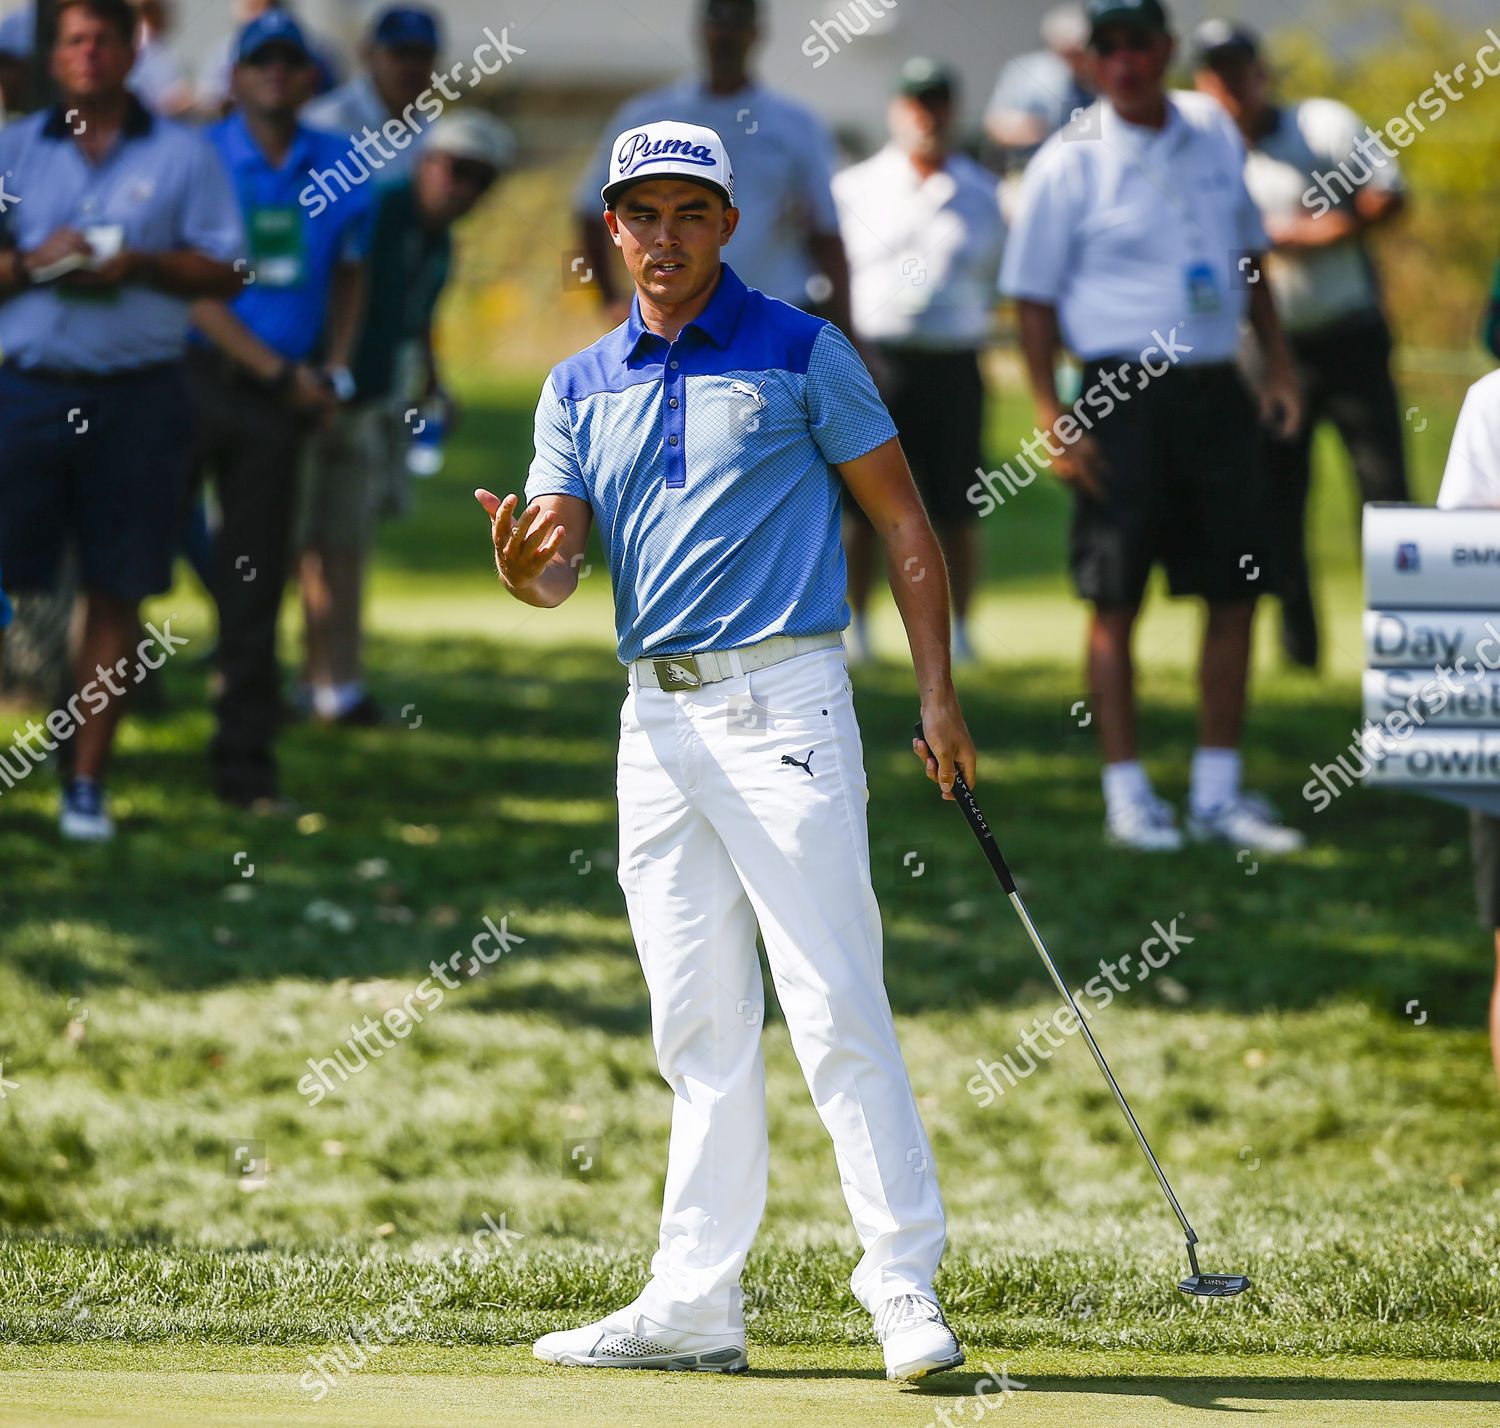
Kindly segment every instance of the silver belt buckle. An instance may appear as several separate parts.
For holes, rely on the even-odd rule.
[[[652,664],[660,687],[664,690],[672,691],[697,689],[702,687],[703,681],[698,668],[696,657],[692,655],[679,655],[652,660]]]

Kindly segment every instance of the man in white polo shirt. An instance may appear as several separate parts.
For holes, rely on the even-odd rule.
[[[1477,381],[1468,392],[1455,427],[1437,504],[1442,509],[1500,508],[1500,371],[1494,371]],[[1496,1076],[1500,1081],[1500,818],[1475,810],[1471,815],[1475,883],[1481,924],[1495,933],[1496,975],[1489,1013],[1492,1054]]]
[[[1091,0],[1090,52],[1102,100],[1050,139],[1028,169],[1006,254],[1001,287],[1017,300],[1024,355],[1053,469],[1075,492],[1071,567],[1079,593],[1093,605],[1087,669],[1105,768],[1106,831],[1111,841],[1142,850],[1175,850],[1183,842],[1171,807],[1156,797],[1137,755],[1131,637],[1151,568],[1164,565],[1173,594],[1202,597],[1208,604],[1201,667],[1200,745],[1193,759],[1189,833],[1263,851],[1290,851],[1302,843],[1259,798],[1241,793],[1239,758],[1255,601],[1268,569],[1258,428],[1261,418],[1290,433],[1299,419],[1295,382],[1269,291],[1257,278],[1266,236],[1243,179],[1244,149],[1226,115],[1204,96],[1165,92],[1164,79],[1174,47],[1160,0]],[[1255,331],[1267,370],[1259,410],[1234,365],[1246,315]],[[1083,394],[1070,410],[1057,393],[1056,360],[1064,345],[1083,363]]]
[[[839,173],[833,183],[850,270],[855,329],[859,339],[876,345],[881,392],[894,421],[947,560],[954,597],[953,651],[956,662],[973,659],[966,619],[979,568],[978,510],[963,494],[980,465],[985,394],[978,353],[991,339],[1004,231],[994,175],[949,147],[958,81],[952,68],[920,56],[904,63],[888,113],[891,141],[874,156]],[[874,574],[875,536],[857,503],[848,505],[845,520],[854,659],[869,657],[866,610]]]
[[[610,175],[611,143],[657,121],[675,121],[711,128],[722,136],[734,165],[743,218],[736,247],[736,265],[747,285],[803,309],[816,308],[845,331],[849,332],[848,269],[830,186],[837,155],[828,127],[811,109],[760,84],[751,74],[750,57],[760,38],[760,0],[701,0],[701,41],[706,73],[632,98],[613,115],[578,186],[574,207],[579,233],[600,296],[613,323],[625,318],[631,295],[616,291],[614,258],[599,220],[598,194]]]
[[[1305,548],[1305,513],[1311,480],[1311,447],[1316,428],[1323,419],[1333,422],[1348,452],[1363,501],[1408,501],[1401,408],[1389,367],[1392,343],[1365,234],[1395,217],[1406,206],[1400,168],[1377,151],[1368,162],[1357,158],[1356,146],[1369,129],[1350,108],[1333,99],[1315,98],[1288,105],[1273,103],[1271,80],[1252,32],[1219,19],[1202,24],[1194,36],[1196,86],[1225,107],[1248,146],[1246,181],[1274,246],[1265,271],[1294,356],[1303,396],[1304,419],[1290,439],[1267,441],[1267,477],[1285,651],[1294,664],[1316,668],[1320,641]]]

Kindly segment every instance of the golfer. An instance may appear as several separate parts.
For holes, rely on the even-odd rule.
[[[766,1203],[768,1153],[760,1032],[764,994],[755,945],[758,925],[794,1049],[833,1145],[848,1207],[864,1251],[850,1282],[883,1345],[888,1378],[910,1380],[964,1361],[934,1296],[933,1277],[946,1241],[943,1203],[882,983],[882,929],[871,885],[865,806],[868,794],[841,635],[848,621],[840,530],[840,476],[884,540],[917,674],[926,740],[912,746],[949,798],[956,764],[972,780],[976,756],[950,679],[948,590],[941,556],[889,418],[864,367],[838,328],[747,287],[720,258],[739,225],[730,161],[715,130],[667,121],[625,131],[614,142],[602,217],[637,287],[629,319],[551,373],[539,403],[525,510],[482,489],[502,584],[523,603],[552,608],[573,594],[591,523],[597,522],[612,578],[620,659],[629,669],[619,752],[620,879],[650,996],[655,1054],[675,1099],[658,1250],[643,1294],[600,1322],[540,1338],[536,1357],[561,1364],[738,1372],[748,1367],[739,1278]]]

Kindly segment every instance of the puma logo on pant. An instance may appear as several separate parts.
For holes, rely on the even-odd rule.
[[[810,767],[810,762],[816,750],[810,750],[805,761],[798,760],[790,755],[782,755],[780,764],[787,765],[793,765],[804,769],[810,777],[814,776]]]

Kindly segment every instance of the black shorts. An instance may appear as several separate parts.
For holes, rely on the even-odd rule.
[[[78,551],[82,588],[133,602],[171,587],[173,562],[184,520],[193,419],[180,368],[174,364],[96,380],[34,376],[7,364],[0,366],[0,564],[10,591],[48,591],[55,586],[64,552],[70,544]]]
[[[1473,857],[1477,898],[1481,925],[1500,931],[1500,819],[1477,812],[1471,812]]]
[[[964,496],[981,465],[985,393],[977,352],[970,350],[951,352],[882,345],[876,348],[885,367],[879,389],[898,431],[901,444],[932,523],[936,525],[954,525],[977,520],[977,508]],[[844,503],[857,520],[867,519],[853,500]]]
[[[1070,564],[1078,594],[1102,608],[1123,608],[1140,604],[1153,564],[1164,566],[1173,595],[1199,596],[1215,603],[1254,599],[1270,581],[1258,408],[1234,365],[1174,366],[1153,379],[1137,363],[1110,359],[1084,365],[1081,413],[1088,418],[1108,464],[1103,501],[1076,489]]]

